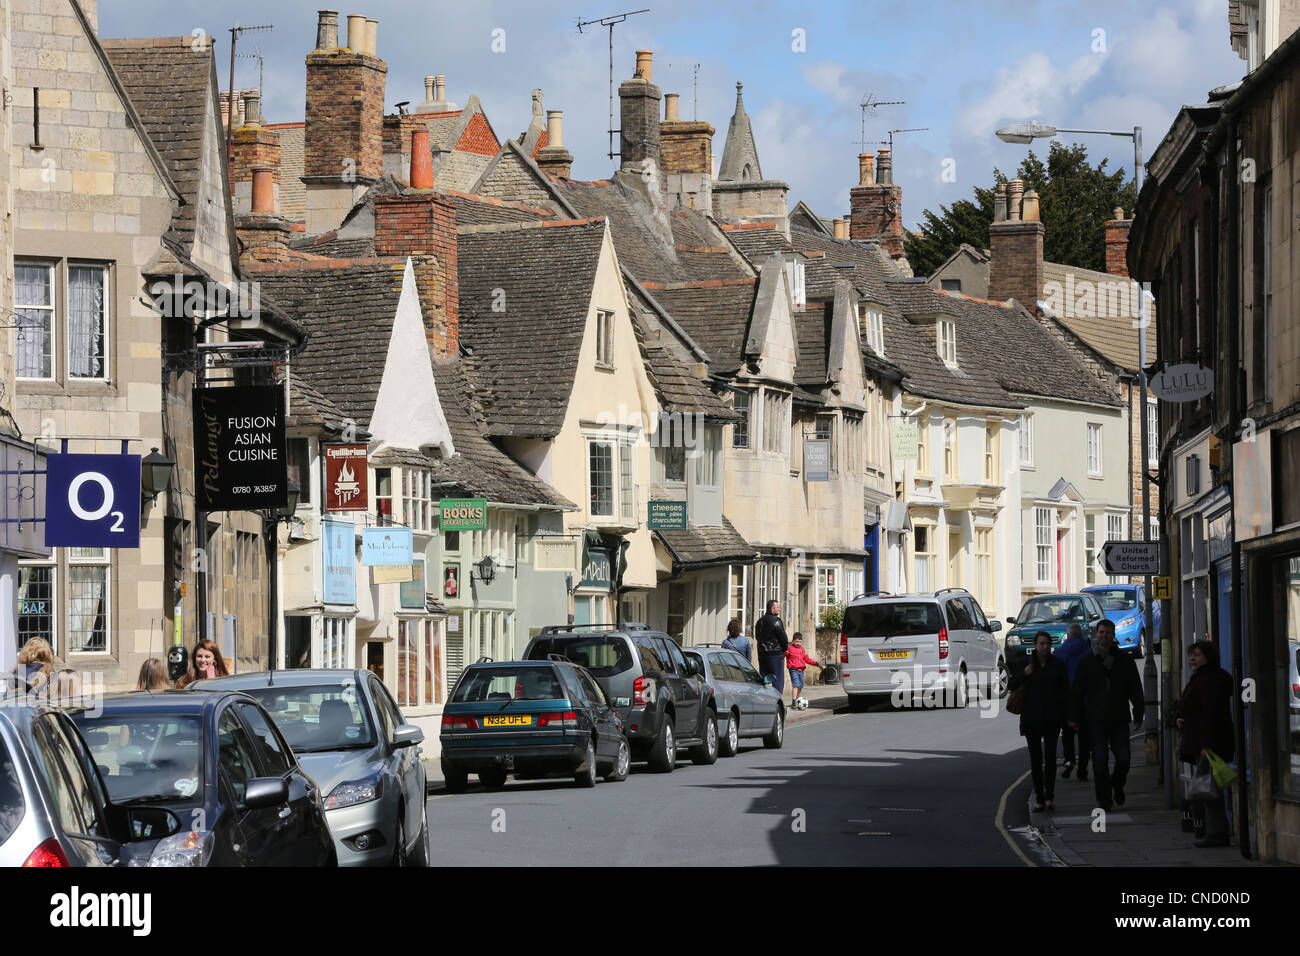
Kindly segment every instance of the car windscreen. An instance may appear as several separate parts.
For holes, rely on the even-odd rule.
[[[370,715],[356,687],[350,683],[318,685],[256,687],[244,691],[257,699],[270,714],[291,748],[297,753],[305,753],[367,748],[375,745],[376,735]]]
[[[551,653],[562,655],[572,662],[585,668],[596,678],[610,677],[628,670],[632,667],[633,661],[627,640],[621,636],[590,634],[568,634],[537,637],[528,655],[530,659],[543,660]]]
[[[937,634],[944,626],[938,607],[935,603],[884,601],[870,604],[849,606],[845,611],[843,629],[847,637],[886,637]]]
[[[1085,622],[1087,618],[1083,600],[1077,596],[1049,597],[1032,599],[1026,603],[1016,621],[1018,627],[1032,624],[1077,623]]]
[[[25,802],[16,766],[7,746],[0,738],[0,844],[5,843],[17,827],[25,812]]]
[[[554,670],[549,666],[518,666],[502,665],[471,668],[463,675],[452,698],[452,702],[500,702],[504,704],[514,701],[564,699],[568,697],[562,688]]]
[[[1116,611],[1131,610],[1137,607],[1136,593],[1129,589],[1119,588],[1100,590],[1093,590],[1089,592],[1098,600],[1104,611]]]
[[[195,716],[142,714],[89,716],[85,713],[72,715],[98,767],[114,803],[149,803],[192,800],[202,786],[199,718]]]

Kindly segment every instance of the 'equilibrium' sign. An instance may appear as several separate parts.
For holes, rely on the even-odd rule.
[[[283,385],[196,388],[193,393],[196,482],[196,511],[253,510],[284,507],[288,503],[287,492],[288,485],[285,428],[285,403]]]

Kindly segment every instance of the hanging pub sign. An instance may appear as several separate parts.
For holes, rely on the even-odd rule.
[[[362,562],[365,566],[388,565],[411,565],[413,560],[413,538],[411,529],[404,527],[376,527],[363,530],[362,553]]]
[[[915,421],[904,421],[899,422],[891,427],[891,450],[894,459],[900,461],[916,461],[919,456],[919,424]]]
[[[1149,388],[1156,397],[1163,401],[1174,403],[1181,403],[1195,401],[1206,397],[1212,393],[1214,388],[1214,375],[1212,370],[1192,364],[1171,365],[1156,373],[1149,381]]]
[[[413,562],[411,581],[399,585],[399,604],[404,609],[413,609],[424,610],[426,606],[425,564],[423,560],[417,559]]]
[[[47,454],[45,533],[45,547],[139,548],[141,493],[141,456],[135,455]]]
[[[331,512],[367,510],[367,444],[331,444],[324,446],[325,476],[325,510]]]
[[[285,425],[285,398],[283,385],[264,386],[206,387],[194,389],[193,400],[196,483],[196,510],[203,512],[281,508],[288,504],[288,482]]]
[[[324,555],[323,570],[323,599],[325,604],[346,605],[356,605],[355,546],[355,526],[350,523],[325,519],[321,523]]]

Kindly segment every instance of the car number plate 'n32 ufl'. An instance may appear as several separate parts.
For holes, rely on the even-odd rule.
[[[509,715],[503,716],[485,717],[483,723],[484,727],[498,727],[531,726],[532,722],[532,715]]]

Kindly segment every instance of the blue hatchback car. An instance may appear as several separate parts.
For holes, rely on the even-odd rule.
[[[1144,586],[1137,584],[1114,584],[1086,586],[1083,591],[1091,594],[1099,601],[1106,617],[1115,623],[1118,646],[1133,652],[1135,657],[1141,658],[1145,641],[1145,616],[1147,599]],[[1160,633],[1161,619],[1161,603],[1157,601],[1152,604],[1153,634],[1157,640]]]

